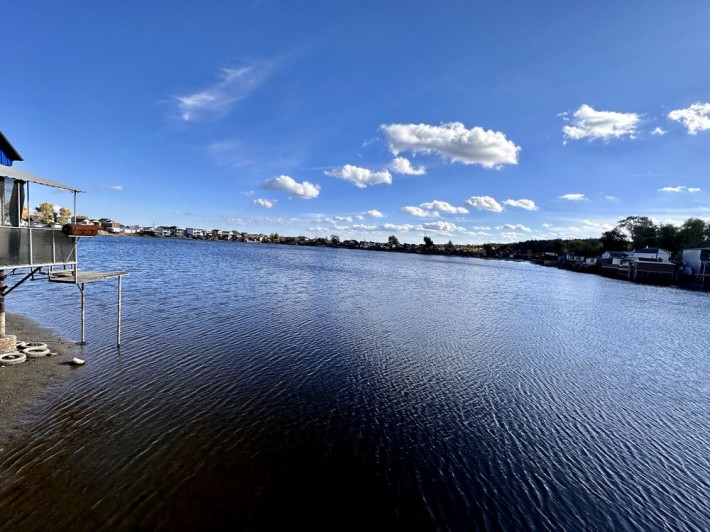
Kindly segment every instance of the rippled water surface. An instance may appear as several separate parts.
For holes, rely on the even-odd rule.
[[[123,284],[123,346],[115,348],[115,280],[87,286],[87,363],[69,382],[53,387],[21,433],[0,455],[0,529],[193,528],[390,527],[428,529],[627,529],[708,530],[710,519],[710,294],[651,287],[519,263],[298,247],[131,238],[97,238],[80,244],[84,268],[130,270]],[[8,298],[8,310],[24,313],[70,339],[79,339],[79,291],[70,286],[31,283]]]

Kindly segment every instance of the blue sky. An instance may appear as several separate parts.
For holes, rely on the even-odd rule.
[[[20,168],[82,188],[78,213],[132,224],[233,229],[241,231],[380,240],[393,233],[405,242],[418,242],[427,234],[437,242],[504,242],[531,238],[596,237],[628,214],[647,215],[660,222],[710,217],[710,31],[710,3],[705,1],[549,2],[505,1],[361,1],[142,2],[26,1],[4,5],[1,129],[25,159]],[[54,192],[41,196],[35,186],[33,204],[45,199],[72,207],[69,195]]]

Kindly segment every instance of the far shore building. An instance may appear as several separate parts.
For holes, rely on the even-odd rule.
[[[703,286],[710,286],[710,247],[706,247],[704,248],[693,248],[684,250],[682,256],[682,260],[685,265],[690,268],[692,276]]]
[[[185,236],[191,238],[203,238],[205,235],[205,231],[204,229],[196,228],[186,228],[185,231]]]

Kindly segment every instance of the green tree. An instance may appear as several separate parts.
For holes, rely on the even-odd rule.
[[[399,243],[399,242],[396,236],[394,235],[390,235],[388,239],[388,243],[390,248],[396,247]]]
[[[634,249],[640,249],[646,247],[657,245],[657,228],[651,219],[647,217],[633,215],[620,220],[617,225],[617,228],[625,231],[630,239]]]
[[[46,225],[51,225],[54,221],[54,207],[52,203],[45,202],[36,207],[36,219],[40,222]]]
[[[336,246],[340,245],[340,239],[338,235],[331,235],[331,244],[332,246]]]
[[[699,247],[703,247],[706,239],[706,231],[705,222],[698,218],[690,218],[685,221],[679,231],[679,244],[680,249],[686,249]]]
[[[452,253],[454,250],[454,245],[452,241],[450,240],[444,245],[446,253]]]
[[[675,254],[680,248],[679,230],[674,224],[662,224],[658,227],[657,236],[657,243],[659,247],[667,250]]]
[[[429,248],[433,247],[433,240],[428,236],[424,236],[423,239],[425,247]]]
[[[600,241],[603,251],[624,251],[628,249],[630,243],[622,230],[617,227],[617,228],[605,232],[601,235]]]

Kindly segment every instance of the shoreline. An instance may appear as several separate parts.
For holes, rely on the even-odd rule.
[[[39,325],[27,317],[18,314],[6,313],[6,325],[8,334],[17,335],[17,341],[39,341],[47,344],[51,351],[57,352],[59,356],[36,358],[28,358],[25,363],[11,366],[0,366],[0,439],[0,453],[5,444],[22,430],[24,418],[31,414],[55,386],[71,378],[73,369],[67,362],[75,355],[78,348],[74,343],[61,338],[49,330]]]

